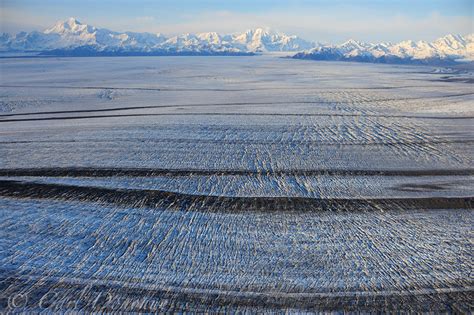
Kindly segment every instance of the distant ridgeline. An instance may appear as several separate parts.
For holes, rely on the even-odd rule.
[[[103,57],[126,56],[250,56],[255,54],[252,52],[224,51],[202,50],[188,50],[166,49],[158,49],[150,51],[132,50],[128,50],[123,48],[113,49],[99,49],[95,46],[82,46],[71,48],[62,48],[38,52],[38,56],[51,56],[74,57]]]
[[[242,33],[227,35],[223,35],[213,32],[193,34],[186,34],[170,37],[157,33],[116,32],[105,29],[101,29],[81,23],[74,18],[56,23],[53,27],[41,32],[36,31],[28,33],[22,32],[15,35],[5,34],[0,35],[0,51],[7,52],[36,52],[42,55],[95,56],[113,56],[117,55],[130,56],[138,56],[150,55],[154,56],[171,55],[251,55],[257,52],[291,51],[296,52],[316,47],[316,44],[304,40],[296,36],[289,36],[282,33],[260,28]]]
[[[213,32],[193,34],[186,34],[170,37],[157,33],[116,32],[80,23],[74,18],[69,18],[42,32],[34,31],[29,33],[23,32],[13,35],[4,33],[0,35],[0,53],[33,53],[37,56],[168,56],[172,55],[195,56],[244,56],[267,52],[297,52],[291,58],[316,60],[408,64],[453,64],[460,61],[474,61],[474,34],[464,36],[456,35],[448,35],[430,43],[423,41],[404,41],[396,44],[388,43],[371,44],[350,40],[340,45],[328,45],[307,41],[296,36],[259,28],[241,33],[223,35]]]
[[[430,57],[418,59],[411,57],[402,57],[394,55],[389,55],[389,54],[381,56],[361,55],[349,56],[335,52],[304,52],[300,52],[291,57],[294,59],[303,59],[325,61],[335,61],[358,62],[372,63],[391,64],[403,64],[426,65],[454,65],[460,62],[455,59],[440,57]]]
[[[401,42],[396,44],[386,43],[372,44],[359,42],[354,40],[350,40],[340,45],[326,46],[317,47],[295,54],[292,58],[301,59],[336,61],[368,62],[375,63],[406,64],[454,64],[458,62],[470,62],[474,61],[474,33],[466,36],[454,35],[448,35],[430,43],[423,41],[414,42],[410,40]]]

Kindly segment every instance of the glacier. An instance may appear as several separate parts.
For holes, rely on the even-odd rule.
[[[314,62],[266,54],[234,57],[180,57],[0,58],[0,313],[186,313],[318,313],[335,312],[470,313],[473,299],[473,275],[474,117],[472,74],[465,63],[451,67],[373,64],[345,62]]]

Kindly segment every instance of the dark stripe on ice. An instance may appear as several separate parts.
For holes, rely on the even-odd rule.
[[[195,89],[191,88],[147,87],[127,87],[93,86],[72,86],[50,85],[0,85],[0,87],[7,88],[34,88],[57,89],[68,89],[91,90],[120,90],[143,91],[214,91],[225,92],[254,91],[277,90],[313,90],[334,91],[332,90],[340,91],[341,89],[337,89],[310,87],[270,87],[248,88],[231,88],[227,89],[199,88]],[[350,87],[344,88],[341,90],[386,90],[412,88],[427,88],[433,86],[421,85],[416,86],[412,85],[406,86],[390,86],[368,87]],[[474,94],[474,93],[464,93],[462,94],[457,94],[447,95],[446,97],[470,95]],[[412,99],[420,99],[418,98],[409,98]]]
[[[373,117],[398,118],[430,119],[449,119],[457,120],[474,119],[474,116],[420,116],[398,115],[377,115],[355,114],[327,114],[303,113],[299,114],[291,113],[219,113],[208,113],[198,112],[196,113],[170,113],[136,114],[124,114],[102,115],[72,116],[49,117],[35,118],[9,119],[0,119],[0,123],[11,122],[41,121],[64,120],[88,119],[109,118],[138,117],[169,116],[271,116],[290,117],[294,116],[299,117]]]
[[[120,107],[112,108],[93,109],[85,110],[54,111],[36,112],[18,113],[0,114],[0,117],[27,116],[32,115],[62,114],[73,113],[105,112],[116,111],[138,110],[145,109],[170,108],[191,107],[209,107],[240,106],[266,105],[281,104],[314,104],[320,102],[312,101],[288,101],[286,102],[246,102],[224,103],[198,104],[177,104],[161,105],[139,106]]]
[[[412,176],[416,177],[423,176],[470,176],[474,175],[474,169],[417,169],[413,170],[401,169],[372,170],[356,169],[305,169],[271,170],[231,169],[172,169],[150,168],[96,168],[67,167],[63,168],[32,168],[0,169],[0,176],[8,177],[21,176],[54,177],[107,177],[122,176],[141,177],[164,176],[219,176],[232,175],[243,176],[247,175],[274,176],[318,176],[322,175],[335,176]]]
[[[156,190],[117,189],[98,187],[78,186],[4,180],[0,180],[0,196],[18,198],[46,199],[70,201],[76,201],[112,204],[119,206],[162,208],[185,211],[226,212],[259,211],[263,212],[276,211],[381,211],[416,209],[471,209],[474,197],[397,198],[357,199],[338,198],[330,199],[323,199],[299,197],[237,197],[196,195]]]
[[[29,140],[7,141],[0,141],[0,144],[25,144],[46,143],[50,144],[57,143],[70,143],[68,144],[84,143],[88,144],[95,143],[118,143],[122,142],[145,143],[160,143],[183,144],[198,144],[235,145],[285,145],[292,146],[296,145],[301,146],[395,146],[399,147],[403,146],[420,145],[449,144],[470,144],[474,143],[474,140],[442,140],[420,141],[398,141],[394,142],[388,141],[372,141],[368,142],[354,141],[351,142],[345,141],[336,142],[303,140],[304,141],[292,140],[279,141],[265,140],[241,140],[237,139],[231,140],[194,139],[175,139],[171,138],[167,139],[139,138],[119,139],[116,138],[112,139],[98,139],[64,140]]]
[[[271,105],[304,104],[343,104],[346,102],[328,101],[284,101],[280,102],[246,102],[224,103],[198,104],[178,104],[142,106],[136,106],[109,108],[82,110],[54,111],[34,112],[13,113],[5,114],[0,114],[0,117],[33,116],[36,115],[62,114],[79,113],[111,112],[118,111],[140,110],[147,109],[173,108],[202,107],[215,107],[238,106]],[[433,119],[441,119],[474,118],[474,117],[460,116],[433,116],[411,115],[394,115],[378,114],[356,113],[352,114],[348,113],[318,113],[296,114],[274,114],[270,113],[267,115],[272,115],[293,116],[297,115],[312,116],[316,116],[369,117],[406,118]],[[382,101],[388,101],[388,99],[383,100],[359,101],[355,103],[362,103]],[[251,115],[254,113],[243,113],[240,115]],[[255,115],[266,115],[266,113],[258,114]],[[154,115],[152,114],[138,114],[141,115]],[[177,115],[182,114],[188,114],[186,113],[177,113]],[[93,116],[96,117],[108,117],[106,116]],[[214,114],[221,114],[219,113],[211,113]],[[169,115],[170,113],[163,113]]]

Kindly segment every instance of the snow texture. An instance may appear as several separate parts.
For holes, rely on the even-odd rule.
[[[456,65],[451,68],[306,61],[264,55],[248,57],[1,58],[0,129],[0,306],[1,312],[119,312],[187,311],[192,312],[283,312],[328,311],[470,313],[473,299],[473,209],[474,103],[470,70]]]

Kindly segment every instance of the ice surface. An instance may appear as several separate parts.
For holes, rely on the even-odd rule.
[[[0,308],[31,310],[120,310],[143,311],[169,310],[260,311],[348,310],[467,311],[472,305],[472,229],[474,102],[471,83],[440,78],[447,72],[427,67],[327,63],[258,56],[252,57],[21,58],[0,60],[0,278]]]

